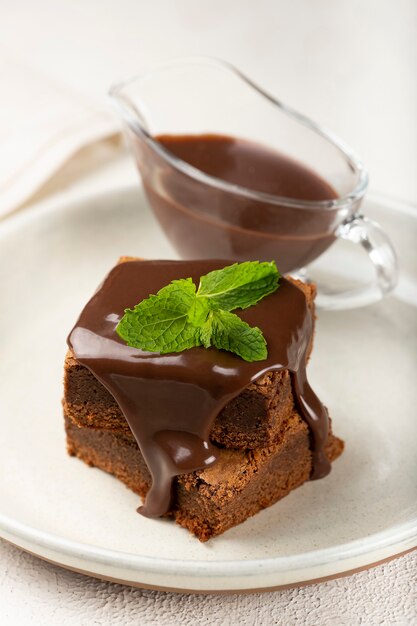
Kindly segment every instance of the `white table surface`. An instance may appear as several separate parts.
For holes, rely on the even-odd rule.
[[[0,47],[56,81],[100,102],[110,83],[133,74],[156,61],[181,55],[208,54],[230,60],[283,100],[325,124],[350,143],[365,160],[371,172],[371,188],[417,203],[417,3],[413,0],[297,0],[291,1],[271,0],[150,1],[140,0],[2,0],[0,7]],[[0,541],[0,624],[83,625],[91,624],[266,624],[299,625],[412,624],[417,622],[417,553],[413,553],[385,565],[347,578],[299,589],[264,594],[227,596],[189,596],[137,590],[94,580],[50,566]],[[37,199],[56,194],[90,193],[135,180],[134,168],[127,158],[108,159],[106,150],[99,152],[95,169],[91,170],[88,151],[75,163],[70,163],[37,195]],[[7,76],[2,78],[2,88],[7,88]]]

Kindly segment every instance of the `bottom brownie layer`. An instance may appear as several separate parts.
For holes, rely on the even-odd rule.
[[[298,414],[294,412],[288,421],[280,439],[273,447],[250,450],[220,449],[218,462],[211,467],[178,477],[174,482],[171,514],[180,525],[185,527],[203,541],[220,534],[274,503],[309,479],[312,465],[308,427]],[[126,435],[77,426],[71,420],[66,419],[68,453],[79,458],[89,465],[97,467],[114,475],[142,497],[146,496],[151,480],[149,472],[136,442]],[[331,462],[340,455],[343,449],[343,442],[331,434],[326,447],[327,456]]]

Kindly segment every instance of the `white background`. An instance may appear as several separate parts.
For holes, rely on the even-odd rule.
[[[109,84],[137,73],[151,63],[182,55],[205,54],[226,58],[284,101],[332,129],[354,147],[367,163],[371,176],[371,189],[417,202],[417,2],[413,0],[171,0],[0,0],[0,54],[11,55],[75,92],[102,105]],[[5,624],[147,624],[411,624],[417,617],[415,590],[417,562],[413,554],[389,565],[345,579],[308,588],[266,595],[200,598],[134,590],[95,581],[44,564],[0,542],[0,621]],[[90,179],[98,188],[124,175],[130,164],[123,164]],[[10,78],[6,73],[0,77],[0,96]]]
[[[135,74],[151,63],[180,55],[207,54],[224,58],[235,64],[278,97],[330,128],[354,147],[368,165],[373,189],[395,195],[405,200],[417,200],[417,2],[412,0],[101,0],[0,0],[0,45],[57,81],[101,102],[111,83]],[[7,89],[7,77],[3,77],[0,89]]]

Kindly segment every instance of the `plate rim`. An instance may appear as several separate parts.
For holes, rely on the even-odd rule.
[[[292,572],[301,568],[310,568],[358,558],[367,554],[396,547],[393,557],[398,550],[417,548],[417,517],[413,520],[392,526],[388,529],[342,544],[288,556],[241,560],[211,560],[211,561],[154,557],[134,554],[100,547],[64,538],[58,535],[28,525],[0,513],[0,532],[4,532],[9,536],[15,536],[41,548],[47,548],[81,560],[106,566],[120,566],[121,561],[124,568],[150,574],[159,574],[162,566],[165,574],[185,576],[195,575],[197,569],[213,578],[235,575],[238,570],[239,576],[252,577],[253,573],[266,575]]]
[[[113,577],[105,574],[85,570],[56,561],[36,553],[9,540],[4,540],[11,545],[25,552],[50,564],[84,576],[89,576],[105,582],[128,585],[137,588],[158,591],[176,593],[188,593],[206,595],[220,594],[220,595],[261,593],[286,590],[318,584],[350,576],[385,564],[416,551],[417,547],[413,546],[402,551],[370,563],[317,578],[310,578],[283,584],[275,584],[263,587],[263,586],[248,588],[237,587],[216,589],[216,588],[207,589],[199,588],[170,587]]]
[[[254,582],[259,575],[277,575],[285,573],[295,572],[301,569],[314,568],[365,558],[373,553],[383,551],[387,558],[393,558],[400,553],[417,548],[417,516],[411,520],[394,525],[382,531],[341,544],[291,555],[244,560],[240,559],[216,560],[211,561],[154,557],[113,550],[64,538],[59,535],[26,524],[0,512],[0,536],[21,548],[26,549],[24,545],[19,545],[19,539],[39,549],[45,548],[96,566],[121,566],[126,570],[154,574],[161,574],[179,577],[203,574],[215,579],[233,575]],[[42,201],[0,220],[0,240],[16,229],[53,212],[70,210],[72,206],[90,202],[94,198],[107,200],[114,194],[129,194],[139,192],[141,187],[137,183],[116,187],[111,190],[91,192],[85,195],[62,193]],[[413,219],[417,219],[417,208],[411,203],[379,193],[368,193],[365,199],[377,205],[381,204],[387,210],[399,211]],[[369,561],[358,565],[362,568],[373,565]],[[40,550],[36,555],[45,558]]]

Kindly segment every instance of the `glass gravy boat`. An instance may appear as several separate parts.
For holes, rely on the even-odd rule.
[[[368,176],[364,165],[345,144],[313,121],[272,97],[232,66],[219,60],[198,57],[171,62],[112,88],[109,95],[124,124],[129,143],[141,175],[146,195],[163,230],[182,258],[217,258],[234,260],[275,260],[280,271],[308,279],[308,266],[339,238],[360,244],[367,254],[376,271],[373,280],[356,287],[334,292],[319,284],[317,305],[327,309],[346,309],[375,302],[393,289],[397,280],[397,264],[395,252],[387,236],[377,224],[360,214],[360,205],[368,186]],[[336,197],[318,201],[309,201],[267,193],[213,176],[178,157],[157,139],[162,135],[207,135],[234,136],[269,148],[316,174],[336,192]]]

